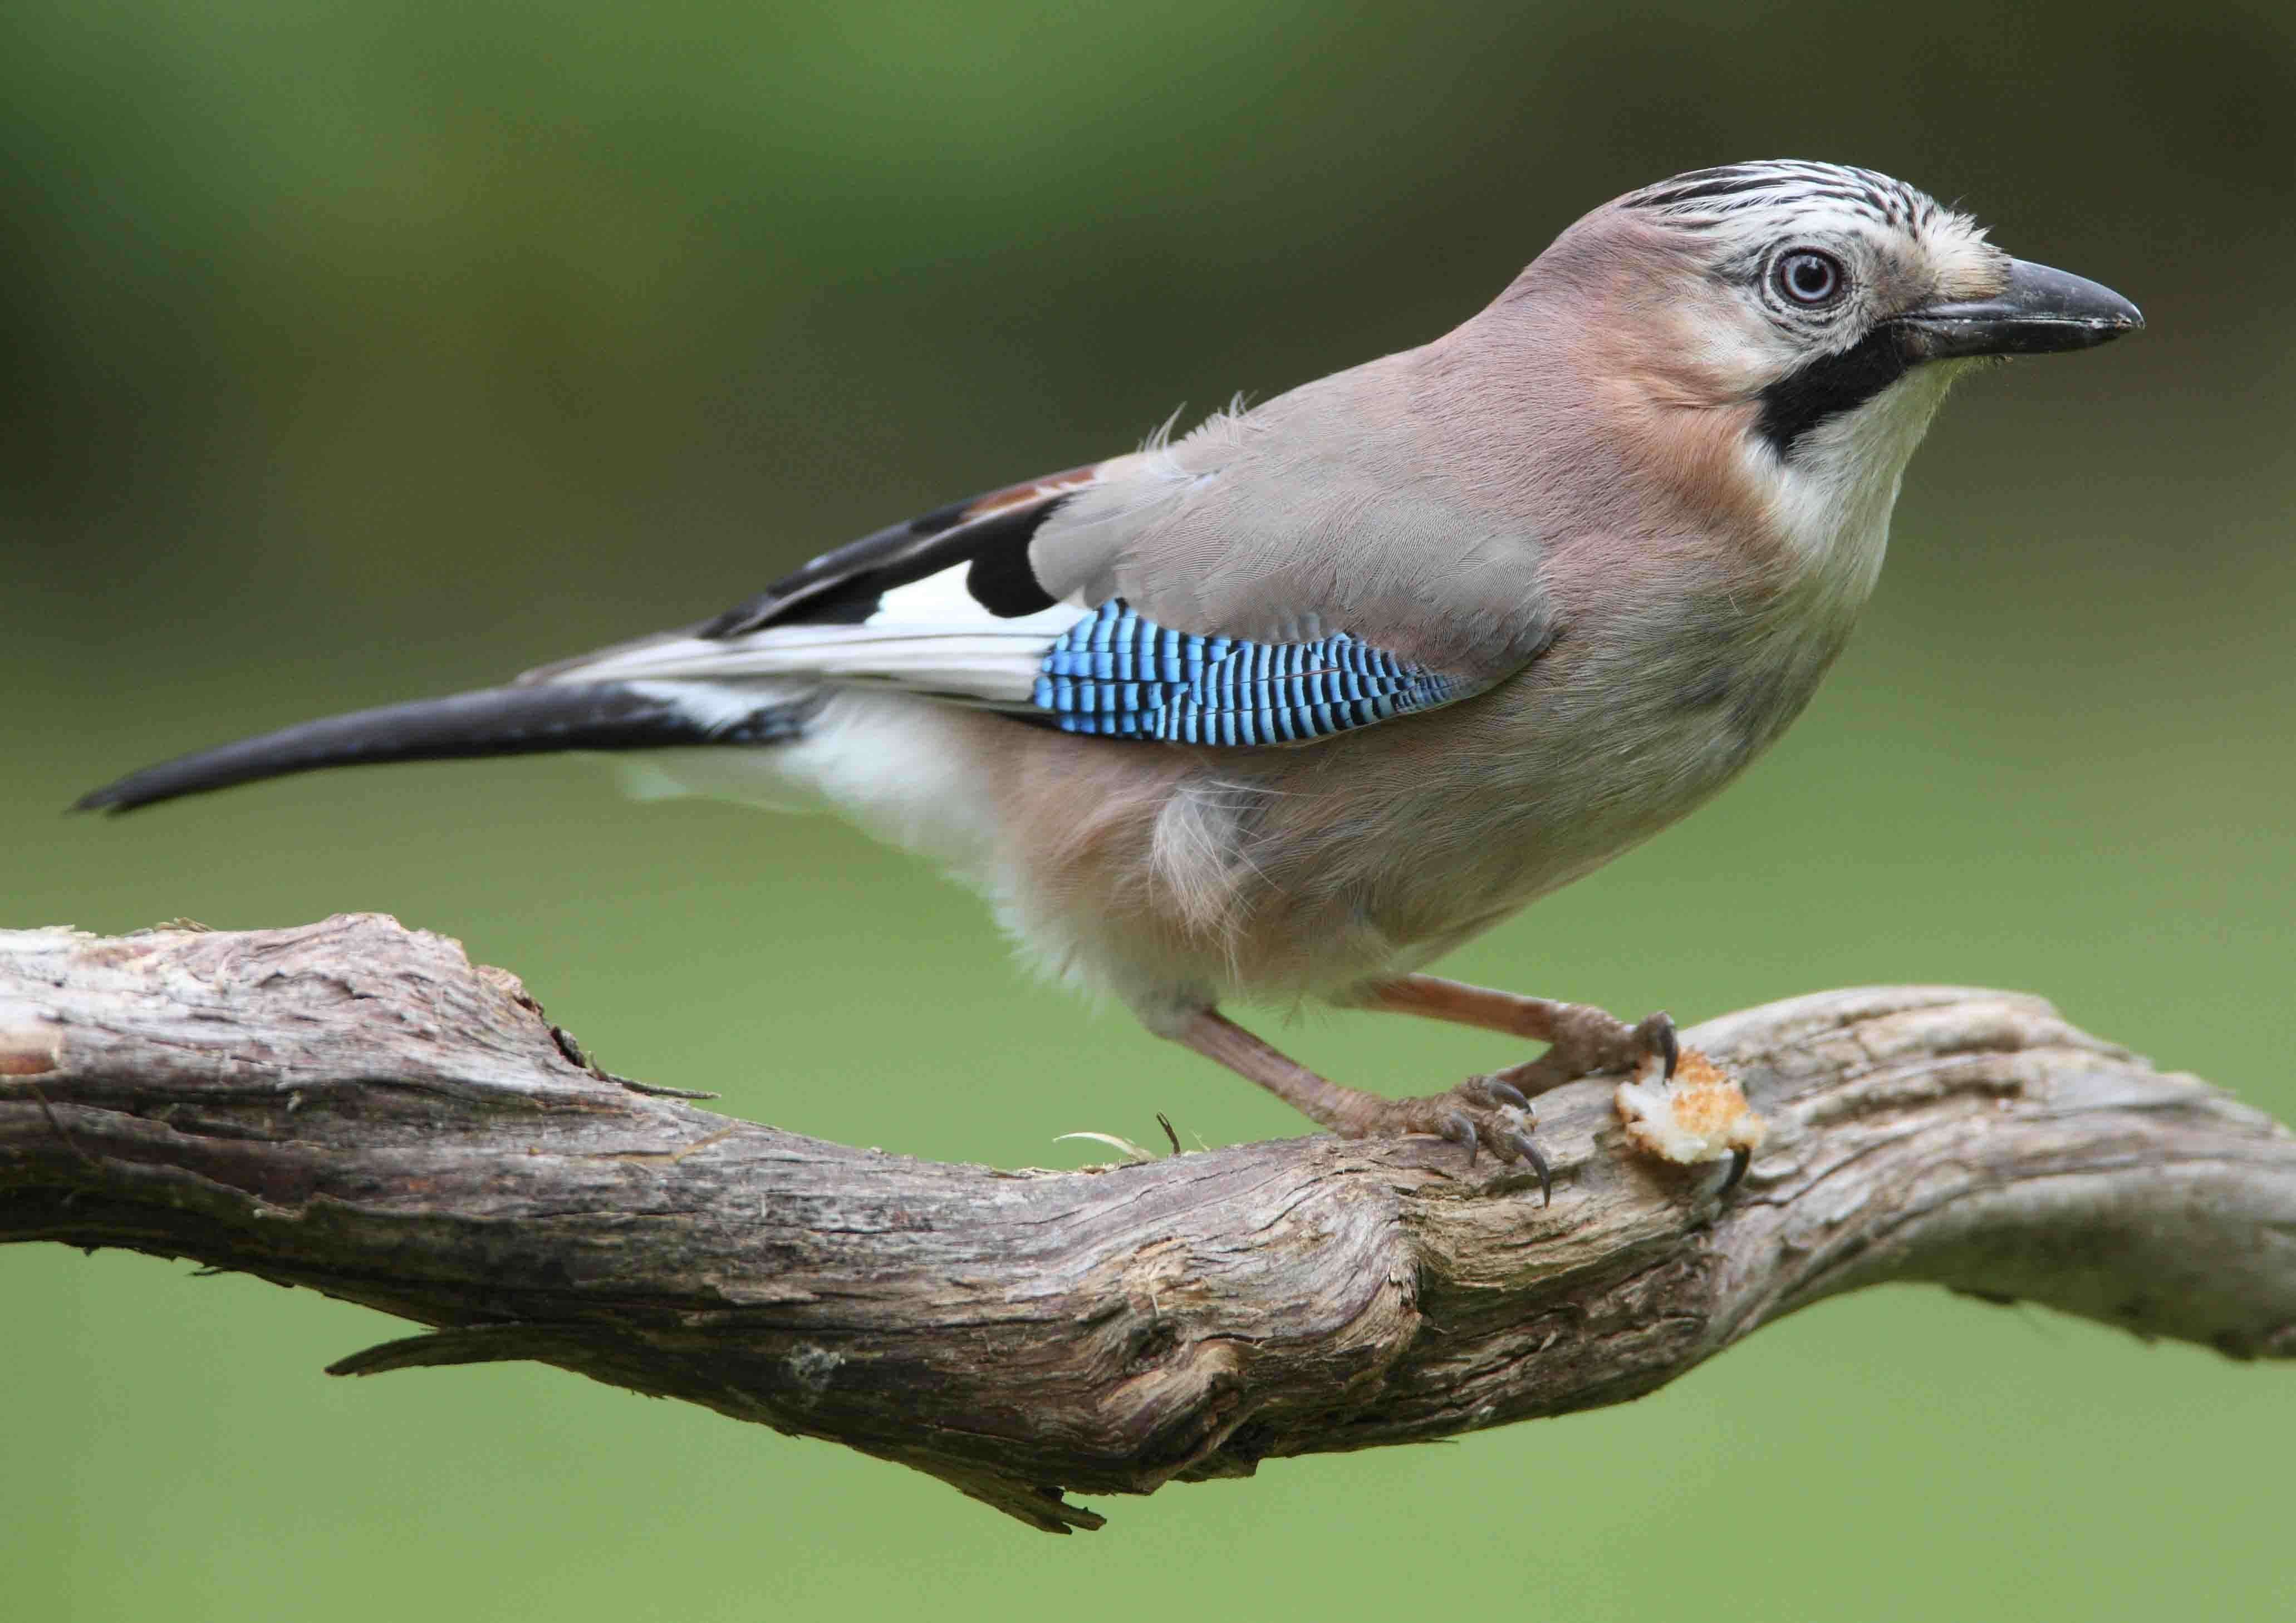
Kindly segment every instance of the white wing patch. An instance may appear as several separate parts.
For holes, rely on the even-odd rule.
[[[883,686],[992,705],[1027,706],[1043,659],[1054,642],[1078,621],[1083,611],[1065,604],[1017,618],[999,619],[987,612],[966,591],[967,564],[960,564],[886,593],[878,608],[862,624],[789,624],[725,639],[686,637],[609,652],[595,660],[552,670],[551,681],[701,684],[744,684],[775,678],[836,684]],[[728,713],[756,700],[732,687],[721,691]]]
[[[1089,606],[1078,604],[1072,610],[1059,606],[1035,615],[1003,619],[989,612],[972,594],[970,582],[971,561],[944,569],[916,581],[882,593],[876,609],[862,624],[868,627],[942,625],[989,627],[1033,626],[1049,615],[1057,622],[1055,635]]]

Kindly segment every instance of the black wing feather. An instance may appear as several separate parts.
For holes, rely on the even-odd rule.
[[[1027,561],[1028,543],[1044,521],[1095,472],[1095,464],[958,502],[871,534],[823,554],[689,634],[722,641],[783,623],[859,624],[868,619],[885,593],[969,561],[968,586],[994,615],[1009,619],[1052,606],[1054,600],[1043,591]]]
[[[397,704],[312,721],[150,766],[81,797],[72,809],[122,812],[174,798],[316,769],[360,764],[482,758],[579,750],[615,750],[771,742],[802,731],[808,706],[763,703],[748,717],[704,722],[659,694],[619,683],[597,683],[499,688]]]

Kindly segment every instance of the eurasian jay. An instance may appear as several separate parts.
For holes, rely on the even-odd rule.
[[[1779,160],[1696,170],[1614,200],[1569,227],[1485,309],[1437,340],[1212,417],[1183,438],[956,503],[831,551],[717,619],[533,670],[509,685],[327,718],[138,771],[78,802],[116,811],[259,778],[349,763],[570,750],[635,751],[656,783],[765,804],[826,803],[895,842],[933,854],[983,891],[1027,955],[1070,983],[1115,994],[1148,1026],[1264,1086],[1342,1135],[1431,1132],[1547,1173],[1529,1133],[1529,1097],[1579,1074],[1675,1062],[1673,1026],[1433,978],[1421,967],[1679,818],[1729,782],[1802,710],[1874,586],[1902,471],[1952,381],[1986,357],[2088,348],[2142,326],[2136,307],[2100,284],[2008,257],[1968,218],[1876,172]],[[1549,1043],[1539,1059],[1433,1095],[1394,1100],[1324,1079],[1226,1018],[1223,1004],[1309,1000],[1455,1021]]]

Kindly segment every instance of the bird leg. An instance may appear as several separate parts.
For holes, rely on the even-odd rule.
[[[1680,1056],[1674,1023],[1663,1011],[1630,1026],[1599,1007],[1536,998],[1422,974],[1409,974],[1368,985],[1353,1001],[1353,1006],[1407,1013],[1546,1042],[1550,1047],[1538,1058],[1500,1070],[1482,1080],[1505,1083],[1529,1098],[1589,1074],[1609,1071],[1631,1072],[1651,1057],[1662,1061],[1664,1079],[1672,1079]]]
[[[1312,1119],[1345,1138],[1423,1134],[1447,1138],[1467,1148],[1471,1166],[1480,1149],[1488,1149],[1504,1162],[1527,1161],[1538,1178],[1544,1197],[1551,1203],[1552,1183],[1547,1163],[1529,1135],[1535,1122],[1523,1091],[1502,1077],[1472,1078],[1444,1094],[1398,1099],[1339,1085],[1308,1070],[1212,1009],[1198,1011],[1175,1036],[1182,1044],[1269,1090]]]

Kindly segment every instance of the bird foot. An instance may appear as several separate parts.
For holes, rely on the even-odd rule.
[[[1344,1137],[1362,1137],[1423,1134],[1445,1138],[1465,1148],[1470,1167],[1486,1149],[1505,1165],[1526,1161],[1539,1181],[1544,1202],[1551,1205],[1552,1180],[1548,1164],[1530,1135],[1537,1120],[1522,1091],[1501,1077],[1472,1077],[1444,1093],[1398,1099],[1359,1094],[1362,1103],[1334,1128]]]
[[[1579,1004],[1554,1004],[1549,1048],[1537,1058],[1493,1073],[1486,1081],[1505,1084],[1529,1097],[1591,1075],[1609,1073],[1638,1074],[1650,1061],[1659,1062],[1661,1081],[1671,1081],[1679,1064],[1681,1053],[1676,1028],[1669,1013],[1657,1011],[1631,1026],[1599,1007]]]

